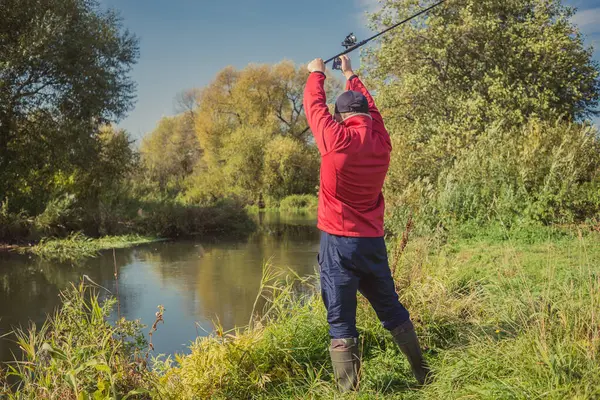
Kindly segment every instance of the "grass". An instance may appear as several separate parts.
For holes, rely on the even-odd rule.
[[[265,304],[265,311],[251,320],[248,328],[232,332],[217,331],[210,338],[200,338],[191,345],[191,353],[157,361],[151,373],[139,382],[139,388],[148,390],[151,397],[165,399],[239,398],[272,399],[319,399],[323,398],[396,399],[595,399],[600,397],[600,266],[600,234],[577,232],[552,236],[541,230],[538,235],[506,236],[501,240],[493,235],[443,238],[439,236],[411,240],[396,264],[395,276],[401,299],[411,312],[425,351],[436,377],[429,387],[418,389],[406,361],[379,322],[365,299],[359,297],[358,320],[363,358],[361,389],[358,394],[338,395],[332,382],[325,311],[315,290],[314,278],[285,279],[267,268],[262,287],[263,298],[257,304]],[[54,380],[66,379],[64,372],[50,374]],[[42,365],[32,360],[32,369]],[[125,387],[119,394],[128,394]],[[90,391],[97,388],[90,383]]]
[[[29,252],[45,259],[61,261],[62,262],[79,260],[83,258],[96,256],[100,250],[116,248],[126,248],[141,244],[154,242],[160,239],[137,235],[108,236],[100,238],[90,238],[80,233],[75,233],[66,238],[62,239],[53,238],[47,239],[43,239],[37,244],[31,247],[20,250]]]

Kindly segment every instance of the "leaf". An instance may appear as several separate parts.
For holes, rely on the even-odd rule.
[[[67,355],[60,349],[55,348],[51,345],[48,343],[44,343],[41,348],[42,351],[46,352],[51,355],[52,358],[56,359],[65,360],[67,359]]]
[[[141,389],[135,389],[131,391],[127,393],[127,395],[122,398],[122,400],[126,400],[131,396],[146,394],[150,394],[151,393],[147,390]]]

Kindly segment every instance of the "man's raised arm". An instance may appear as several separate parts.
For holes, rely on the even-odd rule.
[[[333,149],[335,142],[341,138],[343,134],[343,129],[341,125],[336,122],[330,113],[326,101],[326,95],[324,87],[325,78],[325,65],[322,59],[316,59],[310,63],[308,67],[310,74],[306,86],[304,96],[304,107],[307,120],[309,126],[314,135],[317,146],[321,154],[324,155]]]
[[[369,111],[373,119],[374,124],[377,124],[379,129],[388,132],[386,131],[383,119],[377,107],[373,98],[363,83],[353,71],[351,65],[349,57],[345,55],[340,57],[342,61],[342,71],[347,79],[346,90],[350,90],[360,92],[367,98],[369,106]]]

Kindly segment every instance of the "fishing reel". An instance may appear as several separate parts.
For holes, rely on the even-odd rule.
[[[344,40],[341,44],[347,50],[357,45],[357,40],[356,36],[352,33],[350,33]],[[342,64],[341,58],[339,57],[338,57],[333,60],[333,64],[332,69],[335,70],[341,70]]]

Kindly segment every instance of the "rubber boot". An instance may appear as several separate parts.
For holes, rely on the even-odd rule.
[[[348,392],[354,390],[358,390],[360,363],[360,359],[358,347],[358,340],[354,338],[349,339],[335,339],[331,340],[330,355],[333,367],[334,376],[340,392]]]
[[[391,331],[394,340],[408,360],[414,375],[420,385],[424,385],[430,382],[431,378],[430,370],[428,365],[424,359],[414,327],[410,320]]]

